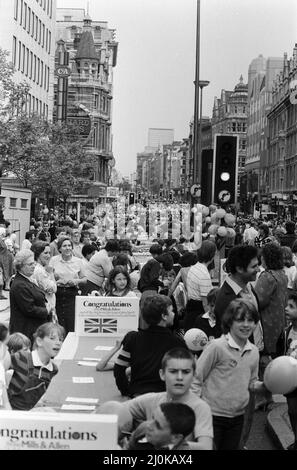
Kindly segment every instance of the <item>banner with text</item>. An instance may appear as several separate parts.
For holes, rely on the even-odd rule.
[[[139,299],[136,297],[106,297],[90,296],[86,297],[80,296],[76,296],[75,331],[76,335],[81,336],[116,337],[125,335],[129,331],[134,330],[138,331],[139,307]]]
[[[39,412],[30,413],[22,411],[8,411],[4,410],[0,412],[0,450],[112,450],[116,450],[118,433],[117,419],[116,415],[92,415],[69,413],[71,414],[61,413]]]

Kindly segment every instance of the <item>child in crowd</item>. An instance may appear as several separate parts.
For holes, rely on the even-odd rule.
[[[287,305],[285,309],[286,318],[289,323],[289,325],[281,334],[277,344],[277,355],[287,355],[296,359],[297,359],[297,293],[294,292],[289,294]],[[294,442],[286,449],[291,450],[297,450],[297,388],[285,395],[288,407],[288,413],[292,430],[294,434]]]
[[[99,371],[113,370],[114,366],[114,363],[110,362],[110,359],[120,350],[122,345],[122,341],[118,340],[116,340],[115,345],[107,354],[103,356],[97,364],[96,366],[96,370]]]
[[[159,373],[160,373],[161,380],[165,382],[166,391],[155,393],[147,393],[137,397],[122,404],[122,411],[119,415],[132,417],[134,424],[138,426],[133,436],[135,443],[144,438],[147,432],[147,428],[157,409],[162,403],[173,402],[186,404],[194,411],[196,419],[195,425],[193,433],[189,436],[190,448],[194,450],[212,450],[213,430],[211,412],[209,405],[203,400],[189,390],[194,376],[196,363],[192,354],[187,349],[178,347],[168,351],[163,357]]]
[[[10,410],[11,408],[8,398],[7,392],[6,377],[5,370],[2,362],[0,362],[0,410],[3,409]]]
[[[122,395],[131,397],[149,392],[159,392],[165,389],[164,383],[159,376],[159,371],[164,354],[169,350],[175,347],[186,347],[184,340],[174,335],[169,329],[173,325],[174,315],[172,308],[172,303],[168,297],[155,293],[145,299],[141,313],[145,322],[148,326],[146,329],[128,332],[123,340],[123,345],[120,353],[115,362],[114,370],[114,374],[117,386]],[[126,369],[131,366],[131,378],[129,383],[126,374]]]
[[[51,360],[59,353],[65,334],[64,328],[58,324],[49,323],[45,323],[38,328],[34,335],[34,348],[33,352],[21,350],[11,356],[11,361],[14,372],[8,388],[8,395],[12,409],[23,410],[29,410],[33,408],[45,392],[53,376],[57,374],[58,370],[56,364]]]
[[[14,354],[19,351],[27,351],[31,349],[31,342],[29,338],[25,335],[21,333],[17,332],[9,336],[9,338],[7,344],[8,350],[10,354]]]
[[[282,246],[284,247],[281,247],[283,257],[284,269],[283,267],[285,274],[286,274],[288,283],[287,282],[288,292],[289,293],[293,292],[295,280],[297,275],[297,269],[293,260],[293,254],[291,249],[287,246]]]
[[[167,403],[162,403],[158,406],[153,415],[152,420],[147,423],[145,437],[146,443],[142,444],[138,443],[133,445],[134,438],[132,434],[128,449],[130,450],[141,450],[143,445],[145,450],[151,449],[154,450],[190,450],[190,446],[187,441],[187,437],[194,432],[196,418],[193,409],[184,403],[169,402]]]
[[[116,266],[109,274],[108,285],[108,289],[105,296],[118,297],[122,297],[126,296],[135,297],[135,293],[130,289],[130,277],[127,271],[124,267],[120,266]]]
[[[259,353],[257,347],[248,340],[255,328],[256,324],[259,320],[259,315],[254,305],[245,299],[236,299],[229,304],[222,318],[223,335],[219,338],[215,339],[208,344],[197,361],[195,378],[193,382],[192,390],[202,397],[211,407],[213,418],[215,450],[236,450],[239,446],[244,420],[245,409],[249,401],[249,390],[256,392],[264,392],[266,389],[262,382],[258,382],[258,373]]]
[[[8,332],[8,328],[5,324],[1,323],[0,324],[0,363],[2,363],[4,370],[8,370],[10,363],[11,360],[10,355],[8,348],[7,343],[9,336]]]
[[[218,328],[216,321],[216,317],[214,313],[215,304],[218,292],[219,292],[219,288],[213,288],[207,295],[207,312],[201,315],[196,318],[195,323],[193,327],[203,330],[208,337],[208,341],[210,341],[221,336],[221,328]]]

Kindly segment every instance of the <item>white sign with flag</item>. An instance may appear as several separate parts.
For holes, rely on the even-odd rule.
[[[106,297],[90,296],[86,297],[78,296],[76,298],[75,329],[76,335],[81,336],[104,337],[122,337],[129,331],[134,330],[138,330],[139,308],[139,299],[136,297]]]
[[[0,413],[0,450],[114,450],[118,449],[117,444],[118,432],[117,415],[62,413],[40,412],[29,413],[26,411],[7,411],[2,410]]]

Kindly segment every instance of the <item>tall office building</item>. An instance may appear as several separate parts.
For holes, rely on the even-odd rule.
[[[14,78],[17,83],[26,81],[30,86],[26,108],[28,113],[34,112],[46,118],[52,119],[54,90],[53,89],[54,75],[55,32],[56,10],[56,0],[0,0],[0,47],[10,53],[10,58],[15,68],[16,72]]]
[[[156,148],[160,148],[163,145],[168,145],[173,143],[174,139],[174,129],[158,128],[149,128],[148,135],[148,147]]]

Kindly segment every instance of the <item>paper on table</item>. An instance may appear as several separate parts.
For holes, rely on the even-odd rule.
[[[102,359],[100,358],[93,358],[89,357],[85,357],[84,356],[83,361],[94,361],[98,362]]]
[[[92,361],[78,361],[78,365],[84,366],[95,367],[96,367],[96,362]]]
[[[96,409],[96,407],[92,405],[81,405],[67,404],[63,404],[61,408],[61,410],[68,411],[92,411]]]
[[[72,377],[73,384],[74,383],[94,383],[94,378],[92,377]]]
[[[109,351],[113,349],[113,347],[107,346],[97,346],[96,345],[95,350],[105,351]]]
[[[81,403],[85,403],[94,404],[98,403],[99,399],[93,398],[89,398],[71,397],[67,397],[65,401],[68,402]]]

